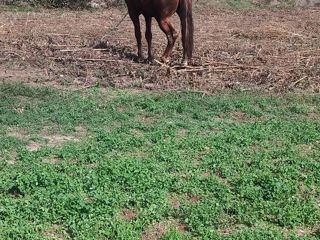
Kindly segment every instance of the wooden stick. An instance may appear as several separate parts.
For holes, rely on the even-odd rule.
[[[176,71],[179,72],[198,72],[206,70],[210,70],[207,68],[208,69],[202,68],[200,69],[181,69]]]
[[[290,88],[294,87],[300,82],[307,78],[307,76],[303,76],[303,77],[299,79],[290,85]]]
[[[74,52],[79,51],[83,51],[86,49],[62,49],[58,51],[63,52]]]
[[[154,60],[155,62],[164,67],[170,68],[171,67],[166,64],[159,61],[155,59]]]
[[[98,49],[86,48],[82,48],[80,49],[62,49],[58,51],[63,52],[71,52],[82,51],[86,51],[90,50],[95,51],[106,51],[109,49]]]
[[[86,59],[78,58],[74,60],[83,61],[96,61],[111,62],[121,62],[119,61],[123,62],[123,60],[117,60],[109,59],[111,60],[107,59]]]
[[[253,66],[241,64],[236,64],[230,65],[230,63],[215,61],[211,61],[213,62],[207,62],[201,65],[204,66],[213,66],[214,69],[215,68],[224,68],[223,66],[219,66],[215,67],[213,65],[215,64],[220,65],[225,65],[225,68],[247,68],[260,69],[260,67],[258,66]]]
[[[123,62],[123,60],[119,60],[107,59],[89,59],[75,58],[71,58],[69,59],[65,58],[49,57],[49,59],[56,60],[66,60],[81,61],[96,61],[111,62]]]

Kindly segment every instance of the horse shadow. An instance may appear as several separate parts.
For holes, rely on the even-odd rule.
[[[92,46],[93,49],[99,49],[99,50],[107,52],[120,57],[123,58],[136,62],[141,62],[136,54],[133,53],[133,49],[127,46],[121,46],[112,44],[107,41],[100,41]]]

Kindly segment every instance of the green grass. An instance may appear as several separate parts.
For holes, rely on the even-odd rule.
[[[247,93],[235,92],[203,97],[193,93],[155,93],[107,90],[96,88],[79,91],[63,91],[50,88],[36,88],[23,85],[0,84],[0,239],[51,239],[64,238],[87,239],[137,239],[146,236],[155,223],[167,229],[160,239],[263,239],[320,239],[320,95],[303,95],[270,96],[260,93]],[[135,212],[133,218],[125,219],[121,214],[125,208]],[[31,152],[31,144],[38,144],[38,148]],[[184,231],[179,230],[178,224],[184,226]]]
[[[21,5],[21,6],[13,4],[14,5],[2,5],[0,2],[0,12],[38,12],[41,10],[38,8],[27,5]]]

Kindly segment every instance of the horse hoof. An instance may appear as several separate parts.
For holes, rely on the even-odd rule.
[[[183,60],[181,64],[182,67],[187,67],[188,65],[188,61],[187,60]]]
[[[169,62],[169,60],[165,57],[161,57],[161,61],[166,64],[170,63]]]
[[[142,57],[138,57],[137,60],[138,63],[140,63],[144,62],[144,58]]]

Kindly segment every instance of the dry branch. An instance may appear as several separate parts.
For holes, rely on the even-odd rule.
[[[92,62],[123,62],[123,60],[106,59],[91,59],[75,58],[70,58],[54,57],[49,57],[49,59],[59,61],[74,61],[87,62],[85,61]]]

